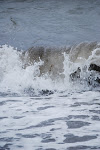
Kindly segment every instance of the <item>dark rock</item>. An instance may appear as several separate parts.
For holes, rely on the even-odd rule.
[[[100,78],[97,77],[95,81],[99,83],[100,83]]]
[[[90,64],[89,71],[93,70],[96,71],[100,72],[100,66],[99,66],[95,64]]]
[[[89,71],[93,71],[100,72],[100,66],[99,66],[95,64],[90,64],[89,68],[88,69]],[[98,77],[94,80],[95,82],[100,84],[100,78]],[[91,84],[91,79],[93,78],[91,74],[89,78],[88,77],[89,81],[89,84]]]
[[[72,81],[76,81],[75,80],[80,78],[80,74],[81,70],[79,66],[75,72],[70,74],[70,78]]]

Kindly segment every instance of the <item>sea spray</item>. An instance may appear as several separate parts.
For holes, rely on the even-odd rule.
[[[68,48],[58,48],[58,49],[38,47],[32,48],[27,51],[19,51],[10,46],[4,45],[0,47],[0,91],[3,92],[9,92],[20,93],[20,94],[29,92],[30,91],[34,93],[42,91],[58,91],[58,92],[78,89],[83,90],[85,86],[87,90],[91,87],[93,88],[98,86],[97,79],[100,78],[100,73],[96,71],[92,70],[88,70],[91,63],[93,63],[99,66],[100,54],[100,46],[97,42],[93,42],[91,43],[80,43],[79,45],[70,47]]]

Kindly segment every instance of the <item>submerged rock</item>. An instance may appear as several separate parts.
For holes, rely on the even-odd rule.
[[[90,71],[94,71],[94,73],[91,72],[90,76],[88,78],[88,82],[90,86],[93,82],[95,83],[99,83],[100,85],[100,78],[98,77],[94,77],[97,75],[97,71],[99,74],[100,70],[100,66],[99,66],[95,64],[90,64],[89,68],[87,69]],[[70,74],[70,77],[71,81],[77,81],[75,80],[80,79],[80,75],[81,71],[82,71],[80,67],[78,67],[76,71]]]
[[[95,75],[96,73],[97,71],[99,74],[100,70],[100,66],[99,66],[95,64],[90,64],[89,69],[87,70],[91,71],[95,71]],[[94,81],[100,84],[100,78],[98,77],[97,76],[95,80],[94,78]],[[91,78],[91,77],[90,76],[90,78]],[[93,78],[93,77],[92,76],[92,78]],[[90,82],[89,81],[89,83],[90,83]]]
[[[99,66],[95,64],[90,64],[89,71],[93,70],[96,71],[100,72],[100,66]]]
[[[76,71],[70,74],[70,78],[72,81],[76,81],[75,80],[80,78],[80,74],[81,70],[79,66]]]

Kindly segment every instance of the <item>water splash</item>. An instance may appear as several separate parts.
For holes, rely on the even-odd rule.
[[[20,94],[31,91],[31,92],[36,93],[40,92],[45,93],[49,91],[57,91],[61,92],[62,91],[77,90],[82,89],[80,90],[88,89],[94,85],[95,88],[98,84],[97,82],[93,82],[98,78],[96,77],[100,78],[99,72],[94,71],[90,71],[89,68],[90,64],[93,63],[99,66],[100,58],[100,44],[95,42],[91,42],[93,43],[82,43],[78,45],[67,48],[61,48],[57,49],[41,47],[33,47],[28,50],[29,51],[22,52],[24,51],[19,51],[10,46],[4,45],[0,47],[0,92],[20,93]]]

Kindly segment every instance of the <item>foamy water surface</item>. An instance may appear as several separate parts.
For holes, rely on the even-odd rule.
[[[82,1],[78,0],[72,1],[58,0],[17,0],[19,1],[9,0],[9,2],[0,0],[0,68],[0,150],[79,150],[83,149],[90,150],[100,150],[100,71],[93,70],[89,67],[93,64],[100,66],[100,34],[99,36],[100,28],[99,26],[100,22],[100,0],[95,0]]]
[[[0,51],[0,64],[1,68],[0,77],[0,129],[1,136],[0,139],[0,149],[3,150],[9,149],[14,150],[12,149],[18,150],[19,149],[23,150],[27,149],[32,150],[53,150],[66,149],[70,150],[77,149],[100,149],[100,133],[99,135],[100,127],[100,106],[99,99],[100,95],[99,88],[99,84],[95,80],[99,75],[99,73],[94,71],[89,71],[88,68],[91,62],[99,65],[99,55],[100,47],[99,43],[93,42],[95,43],[82,43],[74,47],[64,49],[60,50],[55,49],[47,50],[40,47],[32,48],[28,51],[23,53],[23,51],[16,51],[13,47],[5,45],[1,46]],[[70,74],[74,72],[79,66],[81,69],[80,78],[77,76],[75,76],[75,80],[71,80]],[[63,69],[57,66],[63,65]],[[36,59],[34,61],[34,53]],[[91,84],[89,83],[91,78]]]

